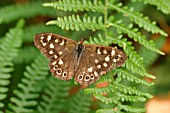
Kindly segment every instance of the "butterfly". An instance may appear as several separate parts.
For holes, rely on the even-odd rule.
[[[49,63],[50,70],[53,75],[58,78],[62,80],[70,80],[74,75],[74,81],[79,83],[82,87],[86,87],[91,84],[97,81],[101,76],[102,75],[107,73],[105,72],[112,70],[112,69],[123,65],[127,59],[127,57],[125,53],[120,50],[119,49],[108,46],[104,46],[95,44],[84,44],[84,43],[83,39],[78,42],[75,41],[66,37],[51,33],[41,33],[34,36],[34,43],[36,47],[40,49],[43,54],[50,60]]]

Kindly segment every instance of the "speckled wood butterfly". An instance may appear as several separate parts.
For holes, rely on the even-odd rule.
[[[116,67],[118,67],[124,64],[127,58],[127,57],[124,52],[123,52],[118,49],[112,47],[93,44],[84,44],[82,40],[78,42],[78,43],[73,40],[70,39],[56,34],[48,33],[42,33],[35,35],[34,42],[37,47],[41,50],[44,55],[50,59],[49,65],[50,69],[54,76],[62,80],[70,80],[75,74],[74,81],[77,82],[84,87],[86,87],[90,84],[94,83],[95,81],[99,79],[102,74],[106,74],[106,72]]]

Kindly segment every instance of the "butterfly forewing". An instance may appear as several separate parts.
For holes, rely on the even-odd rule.
[[[74,48],[77,43],[74,41],[70,39],[66,38],[65,37],[50,33],[43,33],[35,35],[34,42],[35,45],[41,50],[43,54],[49,58],[50,60],[49,64],[50,70],[53,74],[56,77],[63,80],[67,80],[71,79],[74,74],[74,67],[71,66],[74,65],[74,61],[73,63],[72,60],[74,57]]]
[[[123,65],[127,58],[127,56],[121,51],[115,48],[104,46],[97,45],[93,44],[89,44],[85,45],[85,50],[83,53],[81,61],[80,59],[80,64],[75,76],[75,81],[82,85],[84,86],[82,87],[86,87],[90,84],[93,83],[100,78],[101,75],[106,74],[106,72],[116,67]]]

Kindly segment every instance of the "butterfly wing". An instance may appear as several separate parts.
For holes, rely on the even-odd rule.
[[[106,72],[116,67],[118,67],[124,64],[127,58],[127,57],[124,52],[121,51],[115,48],[103,46],[92,44],[89,44],[85,45],[85,50],[82,55],[82,59],[80,60],[80,64],[76,73],[75,78],[75,82],[80,82],[78,83],[84,87],[87,87],[88,85],[93,83],[100,78],[101,75],[106,74]]]
[[[34,43],[41,51],[44,55],[50,59],[49,65],[50,69],[50,70],[53,74],[56,77],[63,80],[67,80],[71,79],[74,74],[74,68],[75,62],[72,60],[70,59],[74,59],[74,48],[77,43],[77,42],[74,41],[65,37],[56,34],[48,33],[42,33],[35,35],[34,42]]]

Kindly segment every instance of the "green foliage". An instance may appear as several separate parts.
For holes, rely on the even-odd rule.
[[[65,113],[120,113],[129,112],[138,113],[146,111],[143,105],[146,100],[153,97],[148,90],[141,90],[144,89],[149,89],[154,83],[145,81],[144,77],[155,79],[155,76],[147,72],[159,56],[165,54],[160,49],[165,39],[166,38],[158,38],[155,43],[150,37],[151,35],[156,33],[164,37],[168,35],[156,25],[156,19],[152,19],[153,21],[143,13],[138,11],[131,5],[124,4],[123,2],[112,0],[59,0],[56,2],[45,3],[40,0],[33,0],[25,3],[13,4],[9,0],[8,4],[0,8],[0,35],[2,35],[0,39],[0,113],[4,112],[9,113],[58,113],[64,112]],[[121,67],[114,69],[101,77],[97,82],[85,89],[75,88],[73,81],[65,81],[59,80],[49,73],[48,61],[33,44],[33,38],[35,34],[43,32],[50,32],[76,39],[77,40],[83,37],[86,37],[86,33],[93,32],[89,39],[84,42],[87,44],[114,45],[118,48],[122,48],[128,57],[128,59],[125,64]],[[126,1],[130,4],[135,4],[136,2],[140,4],[147,3],[143,6],[152,7],[149,5],[153,5],[166,14],[170,14],[168,5],[170,1],[151,0],[131,0],[134,2]],[[161,72],[167,74],[165,70],[169,65],[169,58],[167,58],[167,62],[163,64],[158,73]],[[107,83],[106,87],[94,87],[101,83]],[[21,18],[25,18],[26,23],[24,27],[24,20],[17,21]],[[151,72],[155,70],[157,68],[153,66]],[[13,28],[15,22],[17,22],[16,27]],[[0,3],[6,4],[6,2],[1,1]],[[46,24],[41,22],[48,21]],[[144,13],[147,10],[142,9]],[[154,12],[158,12],[155,8]],[[136,103],[140,103],[139,107]]]
[[[20,88],[15,90],[14,91],[15,96],[10,98],[11,102],[9,105],[10,109],[14,112],[22,113],[25,112],[33,112],[34,110],[34,109],[30,107],[34,107],[35,106],[39,103],[35,100],[40,96],[40,91],[42,90],[43,80],[45,80],[47,75],[48,75],[48,68],[46,64],[47,64],[47,58],[46,60],[44,56],[38,56],[40,57],[36,58],[35,62],[31,64],[31,66],[26,67],[26,71],[24,73],[24,77],[20,80],[22,81],[18,84],[18,88]]]
[[[84,93],[83,90],[79,90],[79,92],[75,94],[72,98],[67,101],[69,104],[67,109],[69,110],[65,112],[72,113],[76,113],[74,112],[79,113],[88,113],[90,111],[90,107],[92,102],[92,97],[91,96]]]
[[[68,90],[70,89],[69,84],[70,86],[70,82],[67,82],[56,79],[53,77],[51,77],[51,79],[50,77],[48,81],[47,79],[47,85],[48,87],[43,91],[45,92],[42,96],[42,100],[37,108],[39,110],[36,112],[41,113],[58,113],[68,108],[65,105],[67,104],[65,100],[66,97],[67,99],[69,95]]]
[[[0,24],[4,23],[8,23],[12,21],[14,21],[21,18],[30,18],[40,14],[41,15],[48,15],[50,16],[54,14],[55,13],[54,10],[50,9],[47,9],[43,11],[42,12],[43,8],[41,4],[44,2],[39,1],[35,1],[33,2],[29,2],[23,5],[23,4],[14,5],[6,6],[0,9],[1,16],[0,19]]]
[[[134,1],[142,1],[142,2],[156,6],[158,10],[159,10],[166,14],[170,14],[170,9],[169,4],[170,6],[170,1],[168,0],[164,1],[158,0],[131,0]]]
[[[3,108],[5,106],[2,100],[5,100],[3,99],[7,98],[8,87],[7,87],[10,83],[11,74],[10,74],[14,69],[14,64],[12,62],[13,58],[17,56],[18,54],[18,50],[21,46],[23,31],[22,29],[23,25],[24,24],[22,20],[20,21],[19,21],[17,26],[15,28],[11,28],[4,38],[3,39],[3,40],[0,45],[0,63],[1,61],[0,70],[0,101],[1,99],[0,104],[0,108]]]

